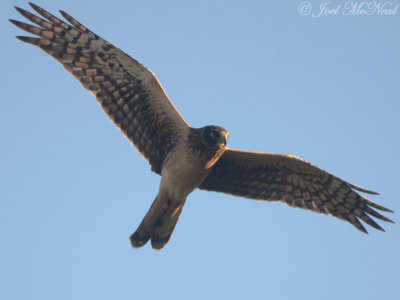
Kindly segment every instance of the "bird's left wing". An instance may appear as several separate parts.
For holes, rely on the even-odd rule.
[[[33,9],[41,15],[43,19],[23,9],[16,7],[17,11],[25,17],[40,27],[34,26],[14,20],[10,20],[14,25],[41,38],[18,36],[20,40],[37,46],[61,63],[65,69],[76,77],[85,88],[92,92],[107,115],[151,165],[153,170],[160,175],[162,164],[166,155],[170,150],[186,132],[190,128],[170,101],[155,75],[143,65],[81,24],[65,12],[59,11],[71,23],[69,24],[63,21],[36,5],[29,3]]]
[[[373,208],[389,212],[392,211],[367,199],[359,194],[355,190],[371,194],[376,193],[354,185],[343,180],[306,161],[291,155],[251,152],[227,148],[219,160],[212,168],[211,172],[198,188],[212,191],[221,192],[252,199],[260,200],[281,201],[291,206],[306,209],[325,214],[329,214],[349,222],[363,232],[368,233],[358,219],[377,229],[384,231],[368,214],[381,220],[394,223],[393,221],[377,212]]]

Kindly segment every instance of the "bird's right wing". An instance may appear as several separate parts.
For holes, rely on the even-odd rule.
[[[228,148],[212,168],[211,172],[198,188],[206,190],[220,192],[257,200],[281,201],[291,206],[311,210],[319,213],[330,214],[343,220],[347,221],[363,232],[368,233],[358,219],[377,229],[384,231],[368,214],[384,221],[395,223],[372,208],[390,212],[392,211],[367,199],[356,192],[356,190],[371,194],[377,193],[354,185],[339,178],[312,164],[292,155],[254,152],[232,149]]]
[[[107,115],[151,165],[153,170],[160,175],[162,164],[166,155],[170,150],[186,132],[190,128],[172,104],[155,75],[143,65],[110,43],[98,36],[78,22],[67,13],[60,11],[63,16],[71,23],[69,24],[57,18],[38,6],[30,3],[31,7],[45,19],[39,17],[23,9],[16,7],[17,11],[40,27],[34,26],[14,20],[9,20],[15,25],[28,32],[40,37],[17,36],[20,40],[37,46],[61,63],[66,70],[72,74],[81,82],[84,87],[92,92]]]

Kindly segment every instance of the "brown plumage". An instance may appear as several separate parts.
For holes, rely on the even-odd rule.
[[[376,195],[377,193],[354,185],[343,180],[310,163],[292,155],[251,152],[233,149],[227,149],[215,165],[207,178],[198,188],[202,189],[226,193],[251,199],[275,201],[281,201],[293,207],[297,207],[325,214],[329,214],[349,222],[363,232],[368,233],[358,219],[362,220],[376,229],[384,230],[365,213],[387,222],[393,222],[370,207],[389,212],[392,211],[369,200],[358,194],[355,190]]]
[[[36,5],[29,3],[33,8],[47,20],[42,19],[16,6],[16,10],[29,20],[42,27],[37,27],[14,20],[9,20],[15,25],[42,38],[18,36],[20,40],[37,46],[61,63],[65,69],[76,77],[85,88],[91,91],[106,114],[149,162],[154,172],[160,174],[162,162],[167,154],[180,137],[181,132],[189,128],[187,124],[177,111],[152,72],[141,64],[108,42],[96,35],[62,10],[61,13],[73,26],[62,21]]]
[[[151,207],[136,231],[130,237],[133,247],[141,247],[150,240],[154,249],[161,249],[169,241],[184,206],[187,197],[195,188],[226,193],[252,199],[284,202],[291,206],[298,207],[334,216],[350,223],[360,230],[367,233],[359,219],[377,229],[384,231],[370,216],[389,222],[394,222],[374,210],[392,211],[361,196],[356,191],[372,194],[376,193],[353,185],[295,156],[278,154],[251,152],[226,148],[228,131],[215,125],[196,129],[189,126],[174,107],[154,74],[143,65],[108,42],[96,35],[65,12],[60,11],[62,15],[70,24],[62,21],[36,5],[28,3],[43,19],[23,9],[16,7],[18,12],[39,27],[34,26],[14,20],[10,20],[13,24],[39,37],[17,36],[20,40],[37,46],[57,60],[94,95],[105,113],[131,142],[149,163],[152,170],[162,176],[158,194]]]

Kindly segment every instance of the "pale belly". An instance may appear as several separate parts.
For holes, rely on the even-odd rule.
[[[160,192],[165,193],[170,197],[176,199],[186,199],[187,195],[192,192],[195,188],[199,186],[209,173],[211,171],[205,169],[204,166],[194,163],[185,159],[178,161],[170,161],[167,165],[162,167],[161,177]]]

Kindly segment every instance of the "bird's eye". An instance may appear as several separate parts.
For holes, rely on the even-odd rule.
[[[203,137],[204,141],[208,148],[209,147],[214,147],[218,145],[222,139],[222,132],[213,126],[207,126],[203,132]]]
[[[218,139],[219,139],[220,135],[219,131],[215,130],[212,130],[210,133],[213,138]]]

